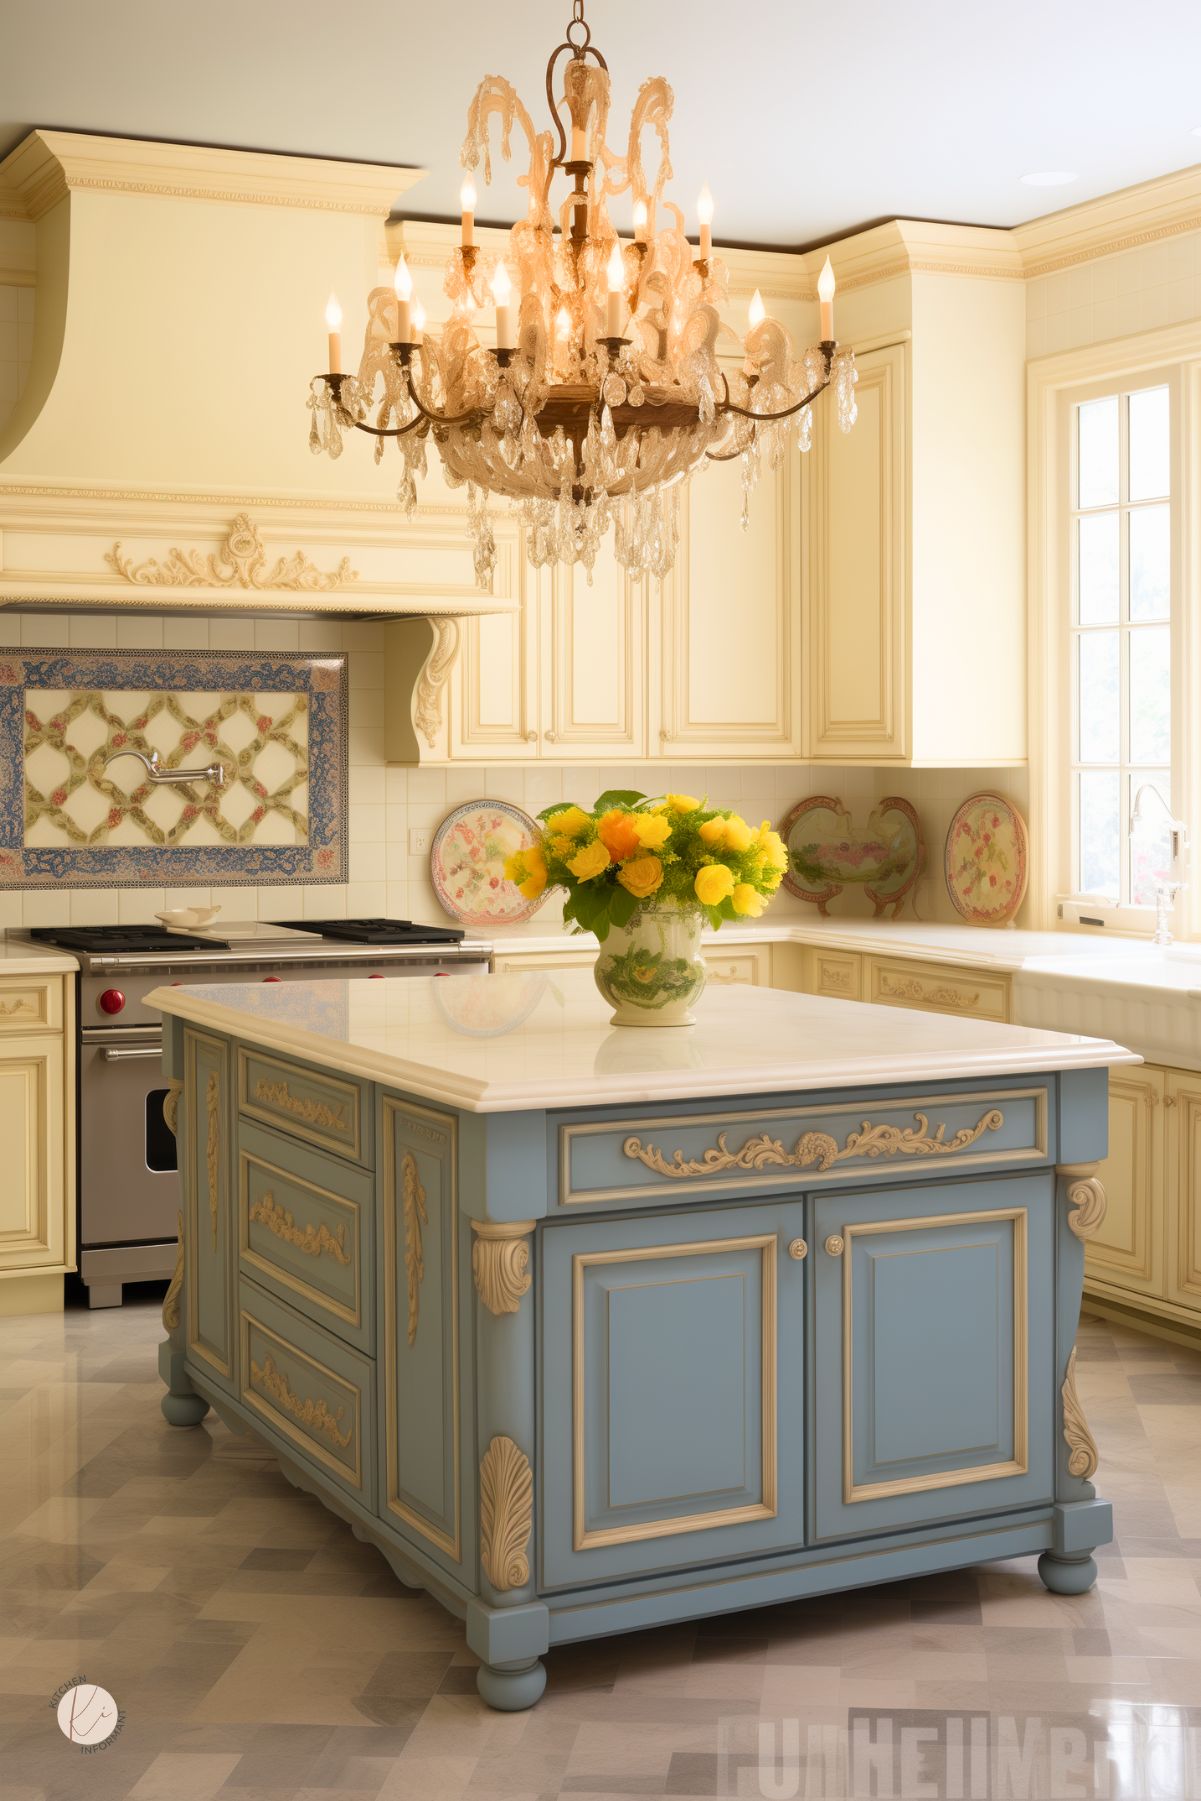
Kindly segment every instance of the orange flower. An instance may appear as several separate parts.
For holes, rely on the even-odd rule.
[[[628,813],[619,809],[613,809],[603,814],[598,823],[598,836],[608,851],[613,861],[618,862],[633,855],[641,849],[641,842],[634,818]]]

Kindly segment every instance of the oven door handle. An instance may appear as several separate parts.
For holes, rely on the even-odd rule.
[[[147,1046],[129,1047],[118,1047],[106,1046],[101,1049],[100,1054],[105,1063],[111,1063],[137,1059],[150,1058],[161,1059],[162,1053],[161,1044]]]

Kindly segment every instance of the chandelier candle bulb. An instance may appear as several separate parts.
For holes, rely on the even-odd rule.
[[[411,320],[412,342],[416,345],[420,345],[423,341],[423,337],[426,320],[426,313],[420,299],[416,299],[412,305]]]
[[[514,335],[511,303],[512,285],[505,263],[499,262],[492,278],[491,287],[495,302],[496,340],[496,350],[510,350],[514,348]]]
[[[606,335],[611,338],[619,338],[622,332],[623,294],[625,283],[625,270],[620,241],[615,241],[606,270],[608,291],[606,314]]]
[[[328,372],[332,374],[340,373],[342,366],[341,339],[341,328],[343,317],[342,309],[335,295],[331,293],[327,302],[324,315],[328,334]]]
[[[714,214],[714,200],[707,183],[700,192],[697,202],[697,214],[700,230],[699,255],[702,260],[708,260],[712,253],[711,227]]]
[[[413,280],[402,252],[395,268],[393,284],[397,300],[397,341],[406,344],[412,342],[411,305],[413,290]]]
[[[461,245],[465,250],[474,246],[474,215],[478,197],[475,183],[469,173],[461,184],[460,195],[461,217]]]
[[[817,288],[820,305],[820,337],[823,342],[834,342],[833,319],[833,301],[836,285],[835,276],[829,256],[827,255],[818,279]]]
[[[640,198],[635,201],[633,212],[634,241],[640,245],[646,245],[648,229],[648,209],[645,199]]]

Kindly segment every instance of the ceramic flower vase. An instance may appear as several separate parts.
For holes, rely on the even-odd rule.
[[[696,1023],[691,1008],[705,987],[706,971],[700,948],[703,917],[698,909],[664,905],[639,907],[625,927],[612,926],[601,947],[593,973],[602,996],[615,1007],[611,1023],[622,1026],[682,1026]]]

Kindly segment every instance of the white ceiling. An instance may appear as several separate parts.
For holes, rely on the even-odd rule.
[[[893,215],[1004,226],[1201,161],[1201,7],[1196,0],[974,0],[691,0],[590,0],[589,21],[614,77],[614,118],[623,120],[644,76],[666,73],[676,92],[674,197],[690,211],[705,179],[716,195],[715,239],[793,248]],[[541,127],[544,65],[570,13],[570,0],[425,0],[37,0],[0,0],[0,154],[34,125],[428,167],[406,210],[439,218],[457,212],[458,158],[468,100],[486,71],[513,79]],[[480,219],[507,222],[525,209],[504,166],[495,188],[480,199]],[[1031,189],[1018,178],[1047,168],[1077,171],[1071,187]]]

